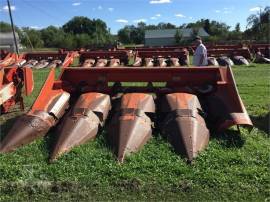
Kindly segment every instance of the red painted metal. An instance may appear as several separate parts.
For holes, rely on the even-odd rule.
[[[0,68],[2,67],[6,67],[11,66],[15,64],[17,59],[17,55],[14,53],[8,53],[0,63]]]
[[[204,119],[201,114],[203,113],[202,108],[198,99],[196,95],[191,94],[187,93],[175,93],[171,94],[168,94],[161,99],[161,103],[160,110],[163,118],[161,126],[161,130],[167,138],[177,152],[187,157],[189,161],[192,161],[198,154],[201,151],[208,145],[209,137],[210,135]]]
[[[19,58],[21,59],[25,59],[27,61],[33,60],[42,61],[40,60],[49,61],[54,61],[59,60],[63,63],[62,64],[61,66],[65,68],[70,66],[73,63],[75,55],[75,52],[62,52],[64,53],[58,52],[30,52],[32,53],[27,53],[21,54]],[[25,65],[26,67],[29,65]],[[31,65],[28,67],[32,67]]]
[[[21,107],[22,110],[24,110],[24,107],[22,93],[23,85],[25,89],[25,95],[30,95],[33,89],[33,77],[32,70],[27,68],[25,69],[20,68],[15,66],[16,67],[2,67],[0,71],[0,92],[1,98],[0,96],[1,113],[7,113],[10,109],[12,107],[17,103],[19,103]]]
[[[188,65],[189,63],[189,52],[186,50],[183,50],[179,51],[138,51],[136,54],[136,56],[143,58],[154,58],[152,59],[161,58],[177,58],[181,61],[178,61],[182,64],[180,65]]]
[[[120,63],[122,63],[126,64],[127,62],[127,57],[128,59],[127,53],[126,51],[122,51],[118,50],[119,51],[94,51],[84,52],[80,54],[80,63],[83,64],[85,60],[89,59],[93,59],[97,61],[99,60],[101,62],[96,62],[99,63],[95,65],[98,67],[103,67],[107,65],[107,62],[105,65],[105,60],[107,60],[107,61],[111,59],[114,61],[116,59],[120,60],[119,64]]]
[[[215,57],[226,56],[230,57],[237,56],[242,56],[246,58],[247,59],[251,60],[252,58],[251,54],[248,48],[243,48],[241,49],[208,49],[207,52],[208,56]]]
[[[151,134],[151,119],[154,112],[155,104],[152,96],[153,92],[158,98],[165,96],[168,101],[176,99],[182,99],[176,102],[175,108],[171,108],[167,114],[170,114],[174,109],[186,111],[191,110],[190,116],[187,121],[181,114],[174,119],[181,129],[177,132],[179,137],[192,137],[192,141],[196,143],[190,152],[191,147],[185,146],[185,153],[190,160],[207,145],[208,137],[208,133],[203,120],[204,116],[200,114],[200,110],[204,110],[208,115],[205,120],[211,129],[219,131],[223,131],[234,125],[253,126],[240,97],[236,87],[232,72],[230,67],[180,67],[182,68],[174,67],[167,68],[161,67],[116,67],[82,68],[78,67],[76,68],[63,68],[61,74],[58,79],[54,79],[56,70],[52,69],[38,97],[30,110],[26,115],[25,121],[21,121],[13,127],[3,142],[5,146],[0,147],[0,152],[6,152],[12,150],[21,145],[20,140],[24,144],[31,142],[36,138],[42,136],[61,119],[68,105],[72,105],[81,94],[90,93],[100,93],[109,95],[113,97],[123,93],[120,104],[114,106],[114,111],[116,111],[110,124],[109,135],[113,148],[120,162],[124,159],[125,154],[136,151],[148,140]],[[43,129],[33,128],[31,124],[33,120],[47,126]],[[181,130],[188,121],[192,134],[186,135],[189,132],[185,129]],[[166,85],[162,88],[150,84],[153,82],[162,82]],[[146,86],[140,85],[135,87],[131,82],[144,82],[149,84]],[[201,138],[198,137],[198,132],[195,128],[202,128],[203,133]],[[93,125],[95,122],[94,116],[91,112],[89,119],[93,118]],[[195,108],[199,110],[194,115]],[[20,135],[19,131],[26,131]],[[80,113],[77,118],[83,116]],[[169,127],[165,130],[170,131]],[[69,114],[68,117],[74,116]],[[120,82],[128,82],[124,84]],[[72,99],[68,99],[70,95]],[[98,103],[102,106],[102,102]],[[195,103],[190,105],[187,103]]]
[[[152,124],[151,120],[148,116],[149,113],[155,113],[155,105],[153,97],[151,95],[142,93],[130,93],[122,96],[120,107],[116,109],[116,113],[112,119],[111,124],[109,130],[109,140],[119,162],[123,162],[126,155],[137,151],[151,138],[152,130],[151,128]]]
[[[95,138],[98,132],[99,127],[104,125],[105,121],[107,118],[109,111],[111,107],[109,95],[98,93],[94,93],[90,92],[81,95],[78,100],[74,106],[67,114],[63,121],[59,127],[59,135],[57,140],[53,151],[51,156],[51,160],[54,160],[62,154],[69,151],[74,147],[82,144],[90,140]]]

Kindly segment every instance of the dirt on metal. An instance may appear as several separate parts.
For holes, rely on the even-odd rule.
[[[155,104],[152,95],[141,93],[130,93],[122,96],[120,107],[115,113],[114,117],[112,119],[111,124],[109,128],[109,140],[113,149],[113,150],[116,155],[119,162],[123,162],[126,155],[137,151],[151,138],[152,132],[152,122],[147,113],[155,113]]]
[[[209,137],[210,135],[204,119],[202,115],[203,113],[202,108],[198,99],[196,95],[191,94],[187,93],[175,93],[171,94],[168,94],[162,99],[161,104],[161,112],[164,118],[161,124],[161,132],[165,135],[176,151],[186,157],[191,162],[198,154],[201,151],[208,145]]]
[[[110,97],[109,95],[101,94],[102,93],[89,92],[81,95],[72,109],[67,113],[59,127],[58,131],[59,135],[50,158],[54,160],[62,154],[69,151],[74,147],[85,143],[90,140],[95,138],[98,132],[99,127],[104,125],[106,119],[111,108]]]

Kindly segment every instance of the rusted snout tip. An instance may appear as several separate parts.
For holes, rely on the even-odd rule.
[[[132,153],[137,152],[140,148],[146,144],[146,143],[151,137],[152,130],[151,129],[151,122],[149,118],[145,116],[146,117],[134,117],[134,119],[130,120],[122,120],[126,118],[127,117],[119,117],[118,123],[119,125],[112,128],[110,132],[109,131],[110,135],[114,140],[111,142],[113,143],[112,147],[114,147],[114,151],[117,159],[119,163],[123,163],[125,159],[126,156]]]
[[[53,119],[48,113],[40,111],[37,112],[31,115],[28,114],[24,115],[17,120],[12,128],[7,135],[0,144],[0,152],[3,153],[11,152],[22,146],[30,143],[39,137],[43,136],[48,132],[52,125]]]
[[[82,116],[84,115],[76,116],[70,116],[66,118],[60,131],[59,137],[57,141],[52,154],[50,158],[52,161],[57,159],[60,156],[65,153],[69,151],[73,148],[80,145],[85,143],[90,140],[95,138],[98,132],[99,124],[100,122],[98,117],[92,112],[87,114],[89,115],[87,116]]]

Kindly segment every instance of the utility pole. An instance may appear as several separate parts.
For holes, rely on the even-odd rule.
[[[7,2],[9,13],[11,24],[13,35],[15,46],[15,50],[18,55],[19,53],[19,51],[16,38],[14,24],[13,25],[13,20],[11,10],[10,4],[9,0],[7,0]]]

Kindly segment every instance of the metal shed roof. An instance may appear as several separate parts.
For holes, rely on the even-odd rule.
[[[7,33],[1,32],[0,35],[0,45],[13,45],[14,43],[13,35],[12,32],[5,32]],[[15,36],[18,42],[19,42],[19,38],[18,33],[15,33]]]
[[[193,31],[193,29],[191,28],[186,28],[182,29],[165,29],[151,30],[146,30],[145,33],[145,37],[146,39],[153,38],[174,38],[177,31],[178,30],[179,30],[179,33],[185,38],[192,37]],[[209,35],[203,28],[199,28],[198,33],[198,35],[204,37],[209,36]]]

